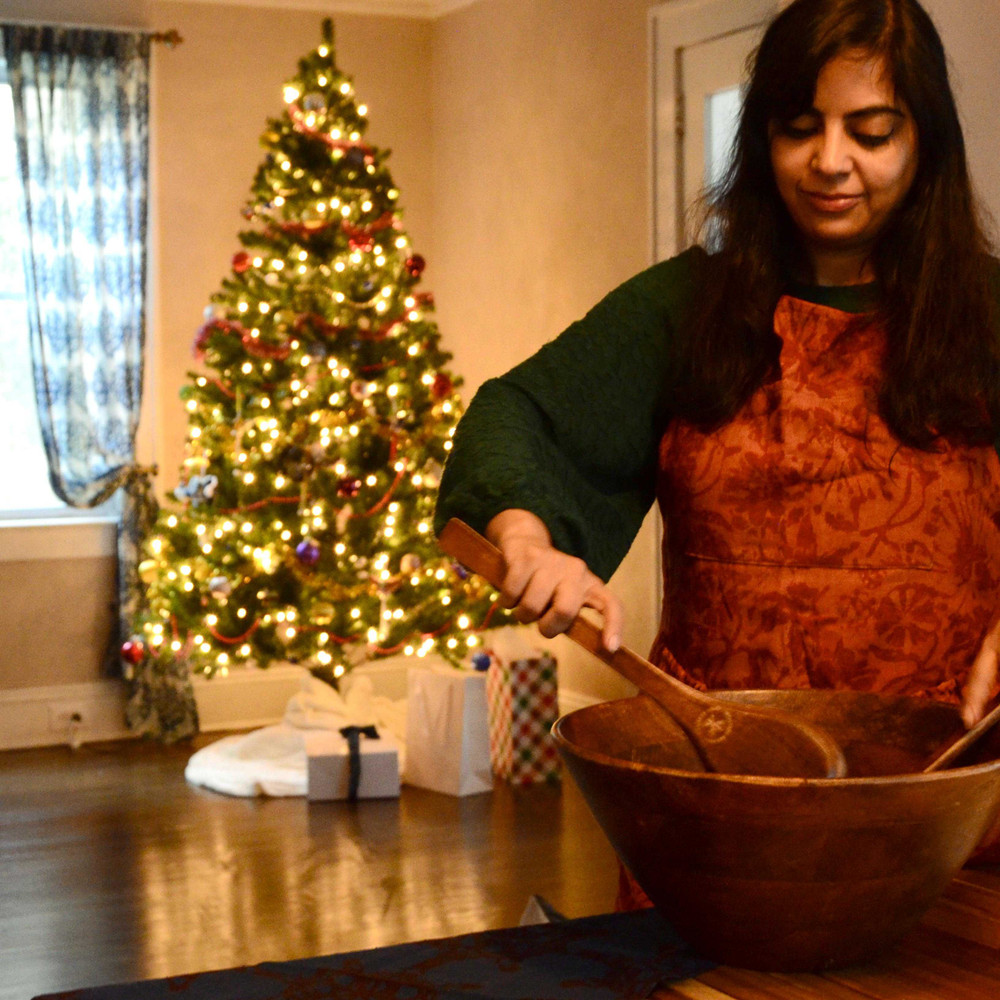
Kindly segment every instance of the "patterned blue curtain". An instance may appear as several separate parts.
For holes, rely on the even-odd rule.
[[[123,513],[119,529],[119,634],[112,643],[115,655],[130,632],[143,590],[137,576],[138,544],[156,516],[148,470],[135,465],[135,441],[143,384],[147,202],[149,37],[144,34],[42,26],[6,25],[2,27],[6,74],[13,93],[19,165],[23,186],[22,213],[27,236],[25,263],[35,392],[53,492],[73,507],[94,507],[123,490]],[[142,667],[119,661],[130,686],[129,725],[143,733],[175,739],[194,730],[196,717],[189,679],[146,676]]]

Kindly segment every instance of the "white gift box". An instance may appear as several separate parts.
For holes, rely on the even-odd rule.
[[[307,761],[307,799],[314,801],[345,800],[349,798],[350,784],[350,756],[348,740],[337,731],[327,730],[315,730],[304,733]],[[381,729],[377,740],[361,735],[359,742],[360,777],[357,792],[358,799],[398,797],[400,793],[399,744],[390,734]]]
[[[409,669],[406,726],[406,760],[404,781],[408,784],[456,796],[465,796],[493,790],[493,779],[490,755],[485,673],[448,666],[433,666]]]

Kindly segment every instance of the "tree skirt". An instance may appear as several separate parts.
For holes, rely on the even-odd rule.
[[[370,677],[358,677],[344,695],[308,673],[303,679],[303,689],[290,699],[282,723],[241,735],[224,737],[195,752],[186,764],[185,777],[190,783],[235,796],[305,796],[307,792],[307,757],[305,745],[305,732],[320,729],[337,731],[348,725],[373,725],[394,735],[400,746],[400,771],[404,766],[403,751],[405,736],[405,703],[376,695]]]

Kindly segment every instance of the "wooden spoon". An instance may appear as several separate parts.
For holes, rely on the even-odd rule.
[[[930,773],[947,767],[1000,720],[1000,705],[996,705],[987,715],[951,744],[924,769],[924,773]]]
[[[726,774],[805,777],[844,777],[847,765],[840,749],[828,733],[776,711],[732,702],[697,691],[651,664],[624,646],[611,654],[602,645],[600,628],[579,615],[565,634],[616,670],[666,711],[685,733],[707,769]],[[453,518],[444,528],[438,540],[442,550],[498,588],[501,584],[507,567],[500,551],[465,523]]]

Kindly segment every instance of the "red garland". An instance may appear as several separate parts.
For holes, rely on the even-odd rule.
[[[293,324],[293,329],[299,334],[304,328],[309,327],[315,332],[323,336],[336,335],[350,331],[350,327],[329,323],[324,317],[316,313],[306,313],[298,315]]]
[[[237,514],[246,511],[256,510],[268,505],[278,503],[299,503],[301,499],[299,496],[289,497],[276,496],[263,499],[243,507],[221,510],[220,513],[225,514]]]
[[[332,149],[350,150],[355,149],[361,149],[366,155],[366,162],[374,162],[372,155],[374,150],[365,143],[358,141],[333,139],[330,135],[313,128],[305,123],[305,116],[297,104],[291,103],[288,108],[289,114],[297,131],[305,135],[319,140]]]
[[[223,394],[230,398],[235,398],[236,394],[218,378],[209,378],[208,380],[223,392]]]
[[[345,220],[341,224],[341,229],[350,242],[370,249],[370,245],[377,233],[393,226],[394,216],[391,211],[387,211],[372,223],[367,226],[357,226]]]
[[[370,517],[381,510],[388,503],[405,474],[405,470],[400,470],[397,474],[389,489],[379,502],[362,514],[352,514],[351,517]]]
[[[475,631],[485,631],[489,626],[491,620],[499,607],[499,603],[494,603],[488,612],[483,622]]]
[[[212,334],[216,332],[238,335],[244,347],[249,354],[265,359],[284,360],[291,354],[291,348],[287,343],[278,345],[267,344],[252,336],[250,332],[238,322],[221,319],[214,319],[207,322],[199,329],[194,342],[194,355],[199,360],[203,360],[208,341]]]
[[[373,331],[362,331],[362,339],[373,341],[382,341],[394,335],[395,328],[402,325],[400,320],[395,320]],[[386,366],[385,365],[371,366],[373,370],[381,370]]]
[[[377,646],[372,646],[372,652],[379,655],[395,655],[404,648],[410,640],[406,639],[395,646],[386,648]]]
[[[429,633],[422,633],[421,636],[424,640],[437,638],[442,635],[451,628],[454,623],[454,619],[451,619],[437,630]]]
[[[244,347],[248,353],[257,357],[272,360],[286,360],[291,353],[291,347],[286,343],[278,345],[265,343],[251,336],[248,330],[241,338]]]
[[[256,631],[260,624],[259,620],[255,620],[245,633],[237,637],[227,637],[222,635],[213,627],[209,627],[209,631],[216,640],[228,645],[234,645],[243,642],[247,639]]]
[[[278,222],[277,226],[284,233],[289,234],[301,240],[309,237],[332,226],[335,223],[325,220],[319,220],[307,222]]]
[[[324,317],[316,313],[306,313],[298,315],[292,325],[296,333],[300,333],[308,327],[321,336],[328,337],[349,333],[353,333],[358,339],[370,341],[380,341],[388,338],[393,335],[395,328],[402,325],[401,320],[395,320],[375,330],[364,330],[328,322]],[[383,369],[385,365],[369,366],[370,371],[378,371]]]
[[[390,487],[380,500],[370,508],[362,513],[351,513],[350,518],[370,517],[377,513],[384,508],[391,498],[405,475],[405,469],[399,469]],[[390,439],[390,449],[388,461],[393,462],[397,454],[398,446],[396,436],[392,435]]]
[[[171,613],[170,620],[172,635],[174,641],[180,641],[180,633],[176,616]],[[193,646],[193,640],[189,635],[185,637],[183,648],[180,652],[180,658],[189,656]]]

